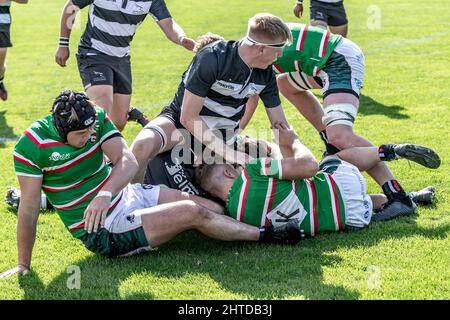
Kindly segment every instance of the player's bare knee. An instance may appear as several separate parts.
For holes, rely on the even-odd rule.
[[[335,128],[327,127],[327,136],[329,143],[333,145],[337,148],[342,150],[354,146],[353,140],[354,142],[356,135],[350,130],[336,130]]]

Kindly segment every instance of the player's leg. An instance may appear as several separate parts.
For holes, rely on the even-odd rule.
[[[0,47],[0,99],[5,100],[3,101],[7,100],[7,91],[5,86],[3,82],[4,81],[4,77],[6,70],[6,65],[5,65],[7,49],[6,47]],[[1,34],[0,34],[1,37],[3,35]]]
[[[347,37],[348,31],[348,24],[343,24],[345,25],[333,26],[329,25],[329,28],[331,32],[335,34],[339,34],[343,36],[343,37]]]
[[[113,72],[113,100],[112,109],[109,114],[110,118],[115,124],[119,131],[123,130],[128,120],[128,113],[130,109],[130,105],[132,93],[132,78],[130,57],[125,57],[121,58],[110,58],[107,60]]]
[[[128,120],[128,114],[130,107],[131,98],[131,94],[124,94],[114,93],[113,98],[113,104],[112,111],[109,115],[111,119],[115,124],[119,131],[123,130]]]
[[[134,140],[131,146],[131,150],[136,158],[139,166],[138,171],[131,183],[138,183],[143,182],[144,176],[148,161],[155,157],[158,154],[172,149],[172,148],[181,141],[175,137],[174,133],[177,129],[174,124],[169,118],[162,116],[158,116],[147,124],[139,133]]]
[[[319,101],[310,90],[316,88],[321,88],[313,79],[302,72],[288,73],[282,74],[277,77],[277,84],[279,89],[283,96],[291,102],[299,111],[316,129],[319,132],[323,131],[325,127],[322,122],[323,112],[322,107]]]
[[[113,89],[113,85],[92,85],[86,89],[86,93],[90,99],[94,101],[98,105],[104,109],[110,118],[114,123],[113,104],[113,96],[114,98]]]
[[[330,31],[335,34],[339,34],[343,36],[343,37],[347,37],[348,29],[348,21],[344,6],[342,0],[341,2],[328,4],[329,8],[328,15],[329,15],[328,24]]]
[[[260,232],[259,228],[241,223],[227,216],[216,214],[190,200],[181,201],[162,204],[145,210],[141,212],[142,224],[148,241],[151,247],[156,247],[170,240],[179,234],[187,230],[195,229],[212,238],[230,241],[257,241],[260,236]]]
[[[327,23],[328,19],[327,9],[324,4],[318,1],[314,1],[312,0],[310,6],[310,24],[313,26],[319,27],[325,29],[327,29],[328,25]]]
[[[382,161],[390,161],[402,159],[406,159],[420,164],[428,168],[438,168],[440,165],[440,157],[431,149],[426,147],[413,144],[386,144],[379,147],[371,146],[373,147],[355,147],[346,149],[339,151],[336,155],[341,159],[351,163],[357,167],[361,171],[366,171],[371,169]]]

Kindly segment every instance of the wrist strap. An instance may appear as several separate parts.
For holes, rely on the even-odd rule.
[[[59,47],[69,47],[69,38],[65,37],[60,37],[59,40]]]
[[[302,5],[303,4],[303,0],[297,0],[296,3],[297,4],[301,4]]]
[[[96,197],[104,196],[108,196],[111,200],[112,196],[112,193],[109,191],[104,190],[100,190],[97,194]]]
[[[180,36],[179,39],[179,44],[182,45],[183,40],[187,37],[185,36]]]

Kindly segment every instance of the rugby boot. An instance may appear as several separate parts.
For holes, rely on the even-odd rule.
[[[409,216],[417,213],[417,206],[409,196],[405,194],[398,194],[388,200],[388,202],[384,204],[380,210],[372,215],[371,221],[384,221],[393,219],[398,217]]]
[[[417,191],[408,193],[408,194],[415,203],[421,205],[429,205],[434,203],[435,197],[435,188],[431,186],[429,186],[425,188]]]
[[[136,108],[132,107],[131,107],[128,113],[128,121],[135,121],[142,125],[144,127],[149,121],[147,117],[143,114],[143,112]]]
[[[395,144],[391,145],[395,154],[399,158],[403,158],[417,163],[423,166],[428,168],[435,169],[439,167],[441,162],[439,157],[437,153],[433,150],[426,147],[413,144]]]

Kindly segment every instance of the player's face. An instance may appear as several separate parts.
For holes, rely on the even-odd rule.
[[[283,55],[283,48],[277,48],[266,46],[262,46],[260,53],[260,57],[258,60],[259,64],[257,67],[261,69],[265,69],[271,65],[272,63]]]
[[[81,148],[86,145],[91,136],[94,132],[93,126],[89,128],[81,130],[73,131],[72,131],[68,133],[67,138],[68,144],[76,148]]]

